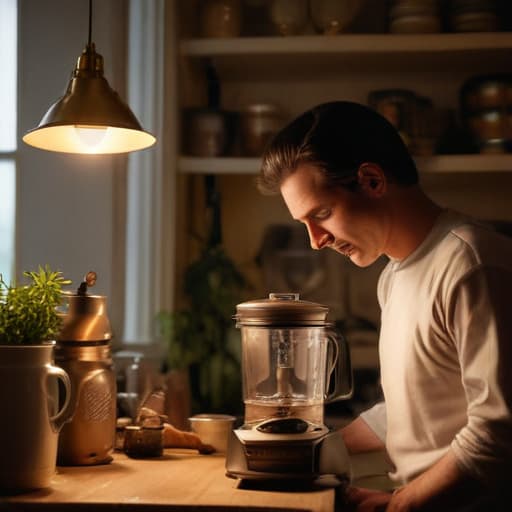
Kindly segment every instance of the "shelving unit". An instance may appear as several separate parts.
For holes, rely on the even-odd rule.
[[[512,155],[504,154],[477,154],[475,155],[435,155],[427,157],[417,157],[415,160],[419,170],[424,173],[463,173],[486,172],[512,172]],[[260,158],[239,158],[233,157],[211,158],[180,157],[178,164],[180,172],[187,174],[258,174],[261,162]]]
[[[315,75],[322,80],[347,80],[344,71],[372,76],[385,72],[410,77],[411,73],[418,72],[422,81],[426,72],[464,72],[474,74],[509,68],[512,57],[512,33],[497,33],[439,34],[348,34],[332,36],[310,35],[290,37],[245,37],[226,39],[185,39],[179,43],[179,54],[182,59],[194,61],[199,67],[205,58],[211,59],[223,80],[236,83],[237,96],[243,96],[239,91],[244,80],[249,82],[256,77],[260,80],[285,83],[296,79],[308,80],[307,75]],[[421,172],[503,172],[512,171],[512,155],[459,155],[437,156],[416,159]],[[178,163],[178,171],[189,174],[211,173],[236,174],[252,174],[258,171],[259,160],[252,158],[235,158],[202,159],[181,157]]]
[[[383,33],[352,33],[333,36],[307,35],[284,37],[261,36],[220,39],[197,39],[193,21],[198,9],[181,0],[182,15],[186,18],[176,45],[170,72],[179,75],[181,93],[177,108],[205,106],[204,66],[206,61],[213,63],[220,80],[222,95],[222,108],[237,112],[247,103],[263,101],[278,104],[290,119],[316,104],[338,98],[366,103],[369,91],[388,88],[410,89],[433,100],[434,106],[444,109],[457,109],[460,85],[471,75],[511,71],[512,53],[512,32],[490,33],[391,34]],[[253,181],[260,167],[261,158],[246,158],[235,154],[219,158],[199,158],[176,154],[175,168],[186,191],[181,197],[181,208],[189,224],[180,226],[182,240],[178,242],[185,254],[180,272],[191,253],[190,226],[197,229],[203,217],[202,175],[217,175],[223,206],[222,228],[226,250],[255,286],[253,298],[262,296],[262,273],[255,262],[267,225],[291,223],[288,213],[279,197],[261,197]],[[415,158],[428,192],[436,201],[484,218],[512,220],[512,212],[508,192],[512,187],[512,154],[452,154]],[[360,367],[375,367],[377,359],[375,347],[367,343],[355,348],[355,364]],[[382,4],[379,0],[375,4],[381,11]]]
[[[298,63],[303,69],[306,58],[308,67],[313,64],[315,72],[321,69],[326,72],[340,63],[344,64],[351,63],[359,68],[364,69],[379,63],[379,67],[404,69],[404,64],[408,65],[407,70],[429,69],[448,64],[461,68],[469,66],[473,69],[483,66],[504,67],[509,65],[512,48],[512,33],[485,33],[447,34],[349,34],[331,36],[313,35],[286,37],[247,37],[220,39],[185,39],[179,45],[179,54],[188,58],[213,58],[221,72],[246,73],[255,68],[259,73],[263,71],[275,75],[281,70],[274,65],[276,59],[286,59],[286,72],[290,73],[299,59]]]

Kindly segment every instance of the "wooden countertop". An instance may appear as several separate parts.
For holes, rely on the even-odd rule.
[[[72,467],[58,467],[50,489],[13,496],[0,496],[0,511],[25,511],[80,512],[84,510],[104,511],[167,512],[180,510],[211,511],[229,510],[258,511],[300,511],[323,512],[334,510],[335,491],[331,489],[285,491],[242,489],[239,481],[225,476],[225,459],[221,454],[199,455],[196,451],[167,449],[162,457],[154,459],[132,459],[121,453],[115,453],[113,462],[107,465]]]

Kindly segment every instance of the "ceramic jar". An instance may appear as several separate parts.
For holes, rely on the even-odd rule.
[[[310,0],[310,11],[312,20],[315,27],[319,32],[328,35],[333,35],[344,31],[353,20],[360,8],[361,4],[361,0]]]
[[[255,103],[247,106],[242,110],[240,119],[241,139],[241,146],[242,154],[246,156],[261,156],[261,155],[270,139],[277,133],[282,126],[282,115],[280,109],[275,105],[267,103]]]
[[[236,37],[240,36],[241,30],[241,5],[240,0],[203,0],[200,12],[200,29],[202,37],[211,38],[223,38]]]
[[[308,21],[308,4],[307,0],[271,0],[269,7],[269,18],[277,33],[284,36],[295,35],[302,33]]]
[[[226,155],[231,144],[231,119],[228,112],[213,108],[203,107],[185,109],[184,115],[184,149],[186,154],[199,157],[217,157]]]

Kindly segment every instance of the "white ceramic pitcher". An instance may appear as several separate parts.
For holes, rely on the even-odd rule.
[[[49,487],[56,468],[58,433],[63,425],[71,416],[73,409],[70,399],[71,392],[70,379],[65,371],[53,365],[53,343],[37,345],[0,345],[0,439],[1,445],[0,468],[0,493],[6,493]],[[59,379],[61,380],[65,394],[60,401],[63,405],[59,406]]]

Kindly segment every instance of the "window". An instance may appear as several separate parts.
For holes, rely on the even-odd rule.
[[[16,136],[17,126],[16,120],[17,112],[17,0],[1,0],[0,5],[0,62],[2,62],[2,78],[0,82],[0,112],[2,112],[2,123],[0,123],[0,272],[6,282],[10,281],[14,274],[15,238],[15,208],[16,186],[16,160],[17,140]]]

